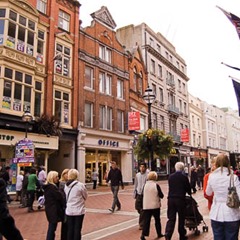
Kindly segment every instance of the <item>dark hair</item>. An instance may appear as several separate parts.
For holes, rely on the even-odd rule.
[[[5,169],[5,170],[9,170],[10,168],[10,166],[6,166]]]
[[[140,166],[143,165],[146,169],[147,166],[145,162],[141,162],[140,165]]]

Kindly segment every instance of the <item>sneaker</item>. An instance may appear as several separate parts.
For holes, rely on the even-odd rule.
[[[108,209],[108,210],[113,213],[115,211],[111,208]]]
[[[119,207],[115,210],[118,211],[122,210],[121,209],[121,207]]]

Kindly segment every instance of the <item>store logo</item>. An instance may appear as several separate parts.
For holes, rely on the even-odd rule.
[[[0,140],[4,140],[11,141],[14,139],[14,136],[6,135],[1,135],[0,133]]]
[[[119,147],[119,142],[118,141],[104,140],[100,139],[99,141],[98,139],[98,144],[104,146]]]

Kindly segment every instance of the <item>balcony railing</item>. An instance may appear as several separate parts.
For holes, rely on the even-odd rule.
[[[180,112],[179,108],[172,104],[169,104],[167,109],[168,111],[177,115],[181,114],[180,113]]]
[[[171,135],[173,138],[174,142],[180,142],[181,138],[180,135],[179,135],[175,132],[169,132],[168,135]]]

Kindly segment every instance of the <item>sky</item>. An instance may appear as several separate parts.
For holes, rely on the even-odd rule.
[[[80,17],[83,27],[90,25],[92,19],[90,14],[98,10],[103,6],[107,7],[117,25],[116,29],[131,24],[138,25],[144,22],[153,30],[160,33],[169,41],[173,44],[177,52],[185,61],[187,65],[187,75],[190,79],[188,83],[188,90],[190,94],[201,99],[201,100],[219,107],[229,107],[234,110],[238,110],[237,102],[231,78],[240,79],[240,71],[237,71],[223,65],[222,62],[240,68],[240,40],[234,26],[217,6],[240,17],[240,0],[150,0],[146,1],[142,0],[123,0],[119,1],[113,0],[78,0],[81,4],[80,13]]]

